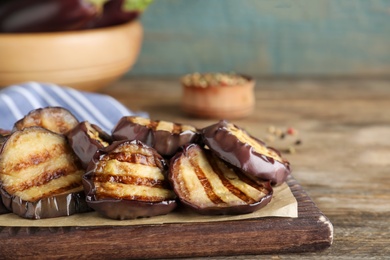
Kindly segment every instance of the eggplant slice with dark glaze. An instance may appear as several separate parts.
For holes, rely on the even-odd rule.
[[[135,140],[139,140],[147,145],[152,147],[158,151],[162,156],[169,157],[173,156],[179,149],[183,145],[197,141],[199,137],[199,133],[197,129],[190,125],[181,124],[159,120],[152,120],[145,118],[133,116],[128,116],[126,117],[122,117],[112,131],[112,136],[114,140],[122,140],[126,139]]]
[[[223,214],[230,215],[251,213],[267,205],[271,200],[273,191],[269,181],[257,182],[250,179],[238,169],[233,167],[217,157],[209,150],[203,148],[197,144],[191,144],[186,146],[172,158],[170,166],[169,178],[174,190],[181,202],[201,214],[214,215]]]
[[[83,182],[86,193],[86,200],[90,207],[105,217],[119,220],[140,218],[166,214],[172,211],[176,206],[176,196],[171,188],[167,179],[167,165],[164,159],[152,148],[137,140],[125,140],[115,142],[109,146],[101,149],[97,152],[88,167],[87,172],[83,177]]]
[[[28,127],[21,130],[15,131],[7,138],[0,151],[0,168],[1,194],[2,200],[6,208],[12,212],[24,218],[35,219],[49,218],[63,216],[89,211],[91,210],[86,203],[82,183],[82,176],[84,172],[77,157],[73,152],[67,141],[65,136],[40,127]]]
[[[202,129],[203,142],[219,157],[229,163],[243,170],[247,175],[249,177],[255,180],[270,180],[273,185],[278,185],[284,182],[291,171],[289,162],[281,156],[280,152],[273,148],[269,147],[262,141],[252,136],[242,129],[235,125],[224,120],[222,120],[217,123],[209,126]]]
[[[73,150],[80,160],[84,169],[86,169],[91,160],[98,149],[109,146],[112,142],[111,136],[102,130],[98,125],[92,124],[87,121],[81,122],[68,133],[67,136],[69,143]]]

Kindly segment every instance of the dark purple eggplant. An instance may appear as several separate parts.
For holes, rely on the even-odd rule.
[[[142,11],[141,9],[135,10],[128,10],[125,8],[126,0],[110,0],[105,3],[103,7],[103,12],[99,15],[91,22],[90,27],[93,28],[97,28],[110,26],[117,25],[131,21],[137,19],[140,15]]]
[[[93,4],[86,0],[15,0],[4,3],[0,7],[0,32],[16,33],[25,32],[44,32],[65,31],[82,29],[86,27],[86,25],[98,15],[98,8]]]
[[[98,126],[90,123],[86,121],[81,122],[68,133],[67,136],[69,143],[73,150],[80,160],[84,169],[86,169],[97,150],[107,146],[112,143],[112,139],[110,135],[105,132]]]
[[[182,145],[195,142],[199,139],[199,132],[194,126],[159,120],[152,120],[140,117],[130,116],[122,117],[112,131],[112,136],[114,140],[122,140],[126,139],[135,140],[139,140],[155,149],[163,156],[170,157],[174,155]]]
[[[79,192],[66,193],[37,200],[32,202],[21,199],[19,196],[11,195],[4,189],[0,187],[0,193],[4,207],[3,210],[0,204],[0,212],[7,213],[11,212],[18,216],[28,219],[45,219],[73,215],[73,214],[89,212],[92,210],[87,204],[85,198],[85,194],[83,190],[77,191]]]
[[[1,198],[0,200],[0,215],[3,214],[9,213],[12,211],[8,208],[10,207],[6,207]]]
[[[267,205],[271,200],[273,191],[269,181],[256,182],[249,178],[238,169],[231,166],[211,152],[203,148],[197,144],[190,144],[183,147],[182,151],[177,153],[172,159],[170,164],[169,179],[174,190],[181,202],[201,214],[214,215],[220,214],[231,215],[251,213]]]
[[[79,30],[117,25],[136,19],[152,1],[150,0],[49,0],[14,0],[5,2],[0,4],[0,32],[7,33],[53,32]]]
[[[278,185],[284,182],[291,171],[289,162],[281,156],[281,153],[275,149],[267,146],[264,142],[250,135],[249,133],[237,126],[224,120],[222,120],[217,123],[209,126],[202,129],[202,135],[204,143],[219,157],[229,163],[241,169],[251,178],[255,180],[270,180],[273,185]]]
[[[115,142],[109,146],[98,150],[88,167],[87,172],[83,177],[83,183],[88,205],[103,216],[108,218],[121,220],[155,216],[170,213],[176,206],[176,196],[171,188],[167,179],[167,164],[163,158],[152,148],[147,146],[138,140],[125,140]]]

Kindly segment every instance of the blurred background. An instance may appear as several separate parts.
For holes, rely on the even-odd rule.
[[[235,71],[257,76],[386,76],[390,76],[390,0],[314,0],[276,0],[198,0],[194,1],[172,0],[156,0],[144,13],[141,20],[144,27],[144,40],[141,52],[135,66],[126,74],[139,76],[152,75],[174,76],[196,71],[200,72],[213,71]]]

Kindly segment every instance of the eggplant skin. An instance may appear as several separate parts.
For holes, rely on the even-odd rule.
[[[60,217],[64,216],[68,216],[79,213],[83,213],[88,212],[92,210],[86,202],[85,197],[84,191],[82,190],[78,192],[63,194],[45,198],[32,202],[26,201],[17,196],[13,196],[8,193],[2,188],[0,188],[0,192],[2,201],[5,207],[8,211],[13,213],[23,218],[30,219],[42,219]]]
[[[178,151],[180,147],[186,144],[196,142],[200,139],[200,134],[197,128],[190,125],[179,124],[177,123],[159,120],[154,120],[133,116],[125,116],[120,119],[112,132],[112,136],[114,140],[122,140],[126,139],[135,140],[139,140],[149,146],[157,150],[158,153],[165,157],[171,157]]]
[[[14,33],[41,32],[67,31],[72,30],[80,30],[87,27],[88,23],[98,15],[98,10],[94,6],[83,0],[14,0],[10,1],[3,1],[0,11],[0,32]]]
[[[2,134],[1,131],[0,129],[0,150],[2,146],[6,141],[9,135],[9,133],[5,134]]]
[[[270,180],[272,185],[279,185],[283,183],[291,172],[290,163],[282,157],[279,151],[273,148],[269,147],[262,141],[252,136],[244,130],[237,126],[225,120],[221,120],[217,123],[206,127],[201,130],[204,143],[219,157],[232,165],[241,169],[249,177],[255,180]],[[255,148],[259,146],[259,150]],[[236,135],[243,135],[239,137]]]
[[[8,209],[5,205],[1,199],[0,202],[0,215],[3,214],[9,213],[12,212],[12,211]]]
[[[63,216],[88,211],[89,207],[85,202],[82,183],[82,176],[84,172],[76,156],[73,152],[68,144],[65,136],[37,126],[29,127],[13,132],[2,146],[0,152],[0,167],[1,195],[2,201],[6,208],[16,214],[24,218],[37,219]]]
[[[89,25],[93,28],[98,28],[116,25],[132,21],[138,18],[141,14],[143,10],[138,10],[126,11],[123,6],[127,0],[111,0],[104,3],[103,8],[103,12],[94,19]]]
[[[181,203],[199,214],[208,215],[235,215],[252,213],[264,207],[271,201],[273,194],[273,189],[269,181],[256,182],[244,175],[241,170],[231,166],[216,156],[209,150],[204,148],[197,144],[190,144],[183,147],[182,151],[177,153],[171,160],[169,174],[169,180]]]
[[[69,132],[66,135],[70,145],[77,156],[80,160],[83,168],[86,169],[97,150],[107,146],[112,143],[112,138],[98,126],[94,124],[91,124],[86,121],[81,122]]]
[[[157,153],[154,149],[144,144],[138,140],[124,140],[114,142],[108,146],[98,150],[91,161],[82,179],[88,205],[104,217],[119,220],[132,219],[167,214],[175,209],[177,205],[176,196],[169,185],[169,183],[166,179],[167,164],[162,156]],[[152,168],[152,175],[157,173],[158,177],[154,178],[148,175],[148,171]],[[116,172],[118,168],[122,172]],[[152,191],[153,195],[147,192]]]
[[[101,215],[106,218],[118,220],[126,220],[147,217],[151,217],[159,215],[164,215],[169,213],[174,210],[177,206],[176,200],[167,200],[159,202],[151,202],[133,201],[121,199],[111,199],[95,200],[93,192],[94,187],[91,181],[91,174],[86,174],[83,179],[84,188],[87,194],[86,201],[88,205]]]

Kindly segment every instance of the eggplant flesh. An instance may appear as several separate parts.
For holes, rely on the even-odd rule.
[[[82,176],[84,172],[78,159],[68,144],[65,136],[40,127],[28,127],[21,130],[13,132],[7,139],[1,148],[0,155],[0,167],[1,195],[3,203],[8,210],[22,217],[35,219],[64,216],[80,212],[84,212],[90,209],[83,200],[83,195]]]
[[[66,134],[75,127],[76,127],[79,122],[77,118],[68,110],[62,107],[45,107],[32,110],[26,115],[21,119],[14,124],[13,131],[22,130],[27,127],[38,126],[60,134]]]
[[[196,144],[191,144],[184,147],[182,152],[177,153],[172,159],[170,166],[169,179],[175,192],[182,203],[200,214],[215,215],[223,214],[227,215],[244,214],[253,212],[267,205],[271,200],[273,191],[269,181],[256,182],[248,178],[238,169],[233,167],[217,157],[210,151]]]
[[[88,167],[87,172],[83,177],[83,183],[88,205],[104,217],[120,220],[155,216],[167,214],[177,207],[176,196],[170,186],[166,177],[167,165],[162,156],[157,153],[154,149],[137,140],[125,140],[114,142],[109,146],[99,150],[95,155]]]

